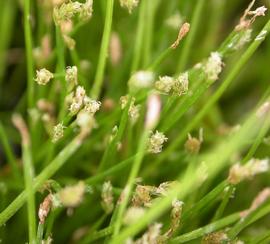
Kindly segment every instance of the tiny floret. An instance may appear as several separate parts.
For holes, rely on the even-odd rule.
[[[179,76],[175,81],[173,85],[173,93],[179,96],[186,94],[188,92],[189,82],[189,77],[188,72],[186,72],[184,73],[179,75]]]
[[[168,94],[171,90],[175,82],[175,79],[173,77],[167,76],[162,76],[162,77],[160,76],[158,81],[155,82],[155,87],[158,91]]]
[[[88,20],[92,17],[93,9],[93,0],[86,0],[86,2],[81,6],[80,17],[83,21],[87,21]]]
[[[163,145],[168,139],[164,134],[157,131],[155,133],[151,133],[148,143],[148,151],[151,153],[160,153],[162,150]]]
[[[121,7],[124,7],[128,9],[129,13],[132,13],[133,9],[138,6],[139,0],[120,0],[120,3]]]
[[[44,68],[41,69],[36,71],[36,76],[35,81],[40,85],[45,85],[54,77],[53,73],[52,73],[46,69]]]
[[[55,127],[54,125],[53,132],[53,136],[52,140],[54,143],[60,140],[64,135],[64,130],[65,128],[62,123],[57,124]]]
[[[102,187],[102,191],[101,195],[102,199],[102,206],[106,213],[111,213],[114,207],[113,196],[113,190],[112,185],[110,181],[106,182],[105,182]]]
[[[81,181],[75,185],[69,186],[66,187],[59,191],[58,194],[59,198],[61,202],[64,207],[75,207],[79,205],[82,202],[83,198],[86,188],[85,183]]]
[[[221,56],[218,52],[212,52],[205,65],[205,72],[207,76],[208,79],[212,81],[216,81],[219,77],[219,75],[221,72],[224,64],[223,64]]]
[[[99,101],[97,101],[86,96],[84,98],[84,110],[91,114],[92,115],[93,115],[99,110],[101,106],[101,102]]]
[[[70,66],[66,68],[66,72],[65,77],[66,81],[71,85],[71,89],[78,84],[78,70],[76,66]]]

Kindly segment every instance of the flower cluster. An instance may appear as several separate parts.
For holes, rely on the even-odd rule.
[[[63,123],[58,123],[58,124],[54,126],[53,131],[52,142],[54,142],[54,143],[60,140],[64,135],[64,131],[65,127],[64,127]]]
[[[54,78],[54,77],[53,73],[52,73],[46,69],[44,68],[41,69],[36,71],[36,76],[35,81],[40,85],[46,85],[50,80]]]
[[[211,81],[215,81],[219,78],[219,74],[220,74],[223,68],[224,64],[222,61],[222,57],[221,57],[220,53],[216,52],[212,52],[206,63],[204,67],[204,70],[207,76],[207,79]]]
[[[148,152],[153,153],[160,153],[162,150],[163,144],[169,139],[162,133],[157,131],[154,133],[152,132],[149,139],[148,140]]]
[[[103,184],[101,196],[102,198],[102,206],[106,213],[108,213],[112,212],[114,207],[112,186],[110,181],[108,181]]]
[[[128,9],[129,13],[132,13],[133,9],[138,6],[139,0],[120,0],[120,3],[121,7],[124,7]]]
[[[128,104],[130,99],[130,104],[128,111],[128,114],[130,119],[133,124],[137,122],[138,119],[140,114],[140,110],[141,106],[139,105],[135,105],[135,98],[133,97],[130,98],[129,96],[130,95],[125,95],[127,96],[121,96],[120,99],[120,103],[121,109],[124,109]]]
[[[159,81],[158,79],[155,83],[155,87],[158,91],[163,93],[168,94],[171,92],[172,92],[172,94],[180,96],[187,93],[188,91],[189,81],[189,77],[187,72],[181,74],[176,78],[175,78],[168,76],[159,77]]]

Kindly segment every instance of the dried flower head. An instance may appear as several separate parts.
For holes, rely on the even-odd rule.
[[[132,199],[132,202],[135,207],[144,206],[149,207],[151,204],[151,196],[153,193],[155,189],[155,187],[153,186],[141,185],[137,185],[135,192]]]
[[[61,25],[62,22],[65,21],[71,20],[76,14],[81,12],[81,8],[83,4],[79,2],[75,1],[75,2],[70,1],[66,3],[63,3],[60,7],[55,7],[54,10],[53,14],[54,16],[54,20],[57,25]]]
[[[221,55],[217,52],[212,52],[205,65],[204,70],[207,76],[208,80],[212,81],[216,81],[219,77],[219,75],[221,72],[224,65],[222,61],[222,59]]]
[[[53,73],[52,73],[46,69],[44,68],[41,69],[36,71],[36,76],[35,81],[40,85],[45,85],[54,77]]]
[[[187,152],[192,154],[196,154],[200,151],[201,145],[203,141],[203,131],[204,130],[200,129],[199,134],[199,138],[193,137],[189,134],[188,135],[188,139],[185,144],[185,148]]]
[[[93,10],[93,0],[86,0],[86,2],[81,6],[80,13],[80,19],[84,21],[88,21],[92,16]]]
[[[85,130],[90,131],[95,125],[95,118],[94,120],[93,115],[89,114],[87,111],[83,110],[81,110],[77,115],[76,121],[77,125],[82,129],[80,130]]]
[[[136,123],[140,115],[140,110],[141,106],[139,105],[135,105],[132,103],[130,107],[128,112],[129,116],[130,119],[133,124]]]
[[[81,86],[77,86],[75,93],[72,98],[71,101],[71,105],[70,103],[69,110],[72,115],[73,115],[77,114],[82,107],[84,103],[84,99],[86,94],[85,89]]]
[[[189,77],[188,72],[186,72],[184,73],[179,75],[177,79],[175,79],[174,83],[172,89],[173,87],[173,93],[179,96],[180,96],[187,93],[188,91],[189,81]]]
[[[158,81],[155,82],[155,88],[159,91],[163,93],[164,93],[168,94],[171,90],[175,82],[175,79],[173,77],[167,76],[162,76],[162,77],[160,76]]]
[[[77,185],[68,186],[59,191],[58,194],[60,200],[63,206],[68,207],[72,207],[72,208],[77,206],[82,202],[85,191],[85,186],[84,182],[81,181],[76,184]]]
[[[40,205],[39,207],[38,214],[39,220],[41,224],[44,224],[45,220],[49,213],[52,205],[52,201],[51,194],[49,194],[49,196],[48,194]]]
[[[120,0],[120,3],[121,7],[124,7],[128,9],[129,13],[132,13],[133,9],[138,6],[139,0]]]
[[[121,96],[120,99],[120,103],[121,109],[123,109],[127,106],[129,99],[129,95],[124,95],[126,96]],[[135,98],[133,97],[131,97],[131,105],[133,103],[134,105],[135,101]]]
[[[218,244],[223,243],[223,242],[228,240],[228,237],[224,231],[217,231],[219,232],[214,232],[206,235],[202,238],[202,242],[200,243],[205,244]]]
[[[171,48],[175,49],[175,47],[176,49],[182,39],[186,36],[190,29],[190,24],[186,22],[187,23],[184,23],[181,27],[179,31],[178,36],[176,40],[171,46]]]
[[[148,229],[143,235],[142,237],[135,241],[137,242],[134,243],[139,244],[152,244],[165,243],[163,242],[162,241],[161,232],[162,224],[160,223],[155,223],[151,225],[150,225]]]
[[[263,173],[269,170],[269,159],[262,159],[264,160],[254,159],[254,158],[250,160],[244,165],[241,165],[238,163],[232,166],[230,169],[228,180],[231,184],[237,184],[242,181],[246,179],[249,179],[260,173]]]
[[[99,101],[97,101],[86,96],[84,98],[84,110],[91,114],[92,115],[93,115],[99,110],[101,106],[101,102]]]
[[[70,91],[71,90],[78,84],[78,70],[76,66],[68,66],[66,69],[66,71],[65,78],[68,83],[69,87]]]
[[[53,133],[52,142],[54,142],[54,143],[60,140],[64,135],[64,130],[65,128],[62,123],[58,123],[60,124],[55,125],[53,129]]]
[[[154,133],[152,132],[149,139],[148,140],[148,151],[151,153],[160,153],[162,150],[163,145],[168,139],[164,134],[157,131]]]
[[[106,213],[110,213],[112,212],[114,207],[113,196],[113,192],[112,185],[110,181],[106,182],[105,181],[102,187],[102,191],[101,195],[102,199],[102,206]]]
[[[153,72],[149,71],[139,71],[135,73],[134,73],[131,77],[128,83],[129,83],[129,85],[130,89],[134,90],[138,90],[142,89],[149,88],[151,87],[154,81],[154,76]]]

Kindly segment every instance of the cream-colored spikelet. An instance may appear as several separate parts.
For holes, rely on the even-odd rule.
[[[45,85],[54,77],[53,73],[52,73],[48,70],[44,68],[41,69],[36,71],[36,76],[35,81],[40,85]]]
[[[154,133],[152,132],[149,139],[148,140],[148,152],[153,153],[160,153],[162,150],[163,144],[169,139],[162,133],[157,131]]]
[[[128,9],[129,13],[132,13],[133,9],[138,6],[139,0],[120,0],[120,3],[121,7],[124,7]]]

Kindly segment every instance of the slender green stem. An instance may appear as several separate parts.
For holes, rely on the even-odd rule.
[[[192,49],[192,46],[194,42],[196,35],[200,25],[200,21],[203,11],[205,0],[197,0],[197,3],[192,17],[191,24],[190,32],[187,37],[183,46],[181,54],[179,61],[177,65],[177,72],[175,73],[179,73],[184,70],[187,64],[190,53]]]
[[[51,163],[34,179],[33,190],[36,191],[45,183],[45,181],[52,177],[64,164],[78,149],[81,145],[82,141],[82,137],[83,136],[79,135],[75,138],[61,151],[59,153]],[[15,200],[11,203],[9,205],[5,210],[0,213],[0,226],[7,222],[21,207],[22,207],[26,200],[28,196],[28,192],[27,191],[23,191],[22,193],[17,196]]]
[[[131,73],[135,72],[139,67],[142,55],[143,42],[144,34],[145,21],[144,16],[145,18],[146,2],[148,0],[142,0],[142,1],[139,8],[139,15],[137,28],[136,33],[135,42],[134,46],[133,57],[131,67]]]
[[[108,49],[112,24],[113,15],[114,1],[115,0],[107,0],[106,14],[105,23],[102,40],[100,54],[95,79],[91,93],[91,95],[95,100],[99,97],[101,90],[103,80],[107,56]]]
[[[234,66],[229,74],[222,84],[214,94],[210,97],[208,101],[199,112],[182,131],[179,135],[164,151],[158,160],[158,163],[160,163],[175,149],[185,140],[186,136],[201,120],[210,110],[213,105],[217,102],[226,90],[228,87],[238,75],[239,74],[241,70],[257,49],[260,45],[262,43],[263,39],[257,40],[255,39],[249,47],[237,62]],[[261,32],[262,32],[266,31],[266,35],[269,32],[270,28],[270,21],[268,21],[268,22],[262,30]],[[171,128],[172,123],[171,122],[170,126],[164,128]],[[176,122],[179,119],[175,119]]]
[[[26,143],[23,143],[23,163],[24,175],[25,187],[27,195],[28,224],[29,238],[29,243],[34,244],[36,239],[36,219],[35,198],[35,191],[33,186],[34,172],[33,164],[32,160],[30,144]]]
[[[30,11],[31,7],[31,0],[25,0],[24,3],[24,25],[25,45],[26,49],[27,69],[27,94],[28,108],[32,108],[34,105],[34,70],[33,72],[34,67],[33,54],[32,55],[33,46],[32,42],[31,25],[31,15]]]
[[[128,180],[124,190],[123,198],[119,204],[119,208],[117,214],[115,222],[115,226],[113,234],[113,238],[117,238],[117,236],[120,230],[124,213],[128,204],[129,198],[130,198],[134,183],[139,171],[144,155],[148,136],[149,136],[149,130],[145,129],[141,137],[138,147],[138,153],[135,158],[134,162],[132,166]],[[118,243],[113,241],[116,239],[113,239],[112,243]]]

